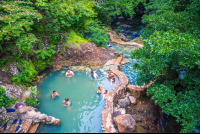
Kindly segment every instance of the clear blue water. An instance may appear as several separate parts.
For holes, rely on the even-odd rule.
[[[123,67],[119,70],[126,75],[128,79],[130,84],[132,84],[137,85],[136,81],[137,77],[138,79],[139,73],[138,71],[133,69],[133,67],[132,67],[134,63],[138,63],[139,61],[135,59],[131,59],[130,57],[130,53],[136,49],[138,47],[134,46],[128,46],[116,45],[115,43],[111,43],[110,41],[110,45],[113,46],[114,49],[120,52],[124,52],[122,53],[126,56],[125,59],[127,59],[129,62],[124,65],[121,66]]]
[[[99,73],[98,71],[99,79],[97,80],[91,80],[88,75],[91,75],[84,72],[74,72],[75,76],[70,78],[66,78],[65,76],[66,69],[61,69],[61,70],[54,72],[49,73],[38,85],[38,88],[40,93],[39,100],[40,104],[37,110],[43,113],[52,116],[61,120],[61,122],[59,126],[40,124],[36,132],[37,133],[102,133],[101,126],[101,113],[104,108],[105,104],[105,99],[104,101],[103,96],[96,93],[98,86],[100,85],[105,89],[110,91],[120,83],[116,76],[116,82],[114,86],[106,78],[105,80],[105,75]],[[72,102],[72,106],[68,107],[64,106],[62,102],[66,97]],[[57,91],[60,95],[52,99],[51,96],[53,90]]]

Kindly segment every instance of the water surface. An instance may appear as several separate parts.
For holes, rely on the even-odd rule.
[[[103,96],[96,93],[98,86],[101,85],[105,89],[112,92],[112,89],[118,85],[119,81],[116,76],[116,82],[113,86],[106,78],[105,80],[105,75],[101,74],[98,71],[97,73],[99,76],[98,80],[91,80],[89,77],[89,73],[83,72],[74,72],[75,76],[70,78],[66,78],[65,76],[66,69],[61,69],[61,70],[54,72],[49,73],[38,85],[38,87],[40,94],[39,98],[40,104],[37,110],[43,113],[52,116],[61,120],[61,122],[59,126],[41,124],[38,128],[36,132],[39,133],[65,133],[63,132],[70,133],[102,133],[101,126],[101,113],[104,108],[105,104],[105,99],[104,101]],[[63,106],[62,102],[65,98],[69,98],[72,103],[71,107]],[[51,97],[53,90],[57,91],[61,95],[52,99]]]

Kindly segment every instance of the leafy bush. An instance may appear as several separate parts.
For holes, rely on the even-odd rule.
[[[74,30],[70,29],[69,31],[69,35],[67,37],[67,42],[71,44],[78,45],[82,43],[87,43],[88,41],[82,37],[81,36],[80,34],[74,32]]]
[[[23,60],[21,59],[17,65],[18,68],[21,72],[18,74],[13,76],[12,80],[14,83],[23,85],[28,86],[37,75],[38,72],[36,71],[35,67],[31,61],[27,62],[29,61]]]
[[[6,95],[6,94],[5,90],[1,87],[0,88],[0,107],[1,109],[3,105],[6,109],[7,108],[10,106],[10,100]]]
[[[29,89],[31,90],[31,94],[29,94],[33,97],[31,98],[25,97],[24,100],[25,100],[25,104],[29,106],[36,107],[40,104],[39,103],[37,99],[36,100],[36,95],[40,94],[36,91],[36,89],[32,87]]]
[[[108,39],[106,31],[108,31],[108,28],[104,27],[106,26],[102,26],[98,25],[100,24],[100,21],[96,19],[96,20],[91,21],[91,22],[87,30],[87,32],[92,33],[91,37],[90,39],[95,43],[96,43],[97,46],[106,46],[106,43]]]
[[[2,67],[6,65],[6,59],[0,59],[0,67]]]
[[[25,100],[25,104],[29,106],[36,107],[39,105],[38,100],[34,98],[30,98],[26,97],[24,98]]]
[[[115,30],[115,31],[118,36],[120,32],[121,34],[121,30],[118,28],[116,29]]]
[[[37,50],[36,50],[35,54],[37,54],[37,58],[39,59],[42,58],[43,60],[51,58],[54,53],[56,53],[55,48],[56,46],[52,44],[48,47],[45,47],[45,50],[42,49],[40,45],[38,47],[41,49]]]

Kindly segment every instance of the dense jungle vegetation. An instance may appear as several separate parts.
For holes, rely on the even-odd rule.
[[[182,132],[190,132],[195,129],[195,125],[200,125],[200,74],[200,26],[200,0],[151,0],[145,8],[150,11],[148,15],[143,15],[143,22],[147,24],[143,31],[142,36],[144,40],[144,47],[132,52],[131,56],[140,60],[141,64],[135,64],[133,68],[140,70],[140,77],[138,80],[139,84],[147,83],[151,81],[155,81],[152,86],[148,88],[147,92],[155,102],[157,104],[161,107],[163,112],[167,114],[171,114],[172,116],[176,117],[176,121],[181,123],[183,127]]]
[[[61,45],[64,49],[68,44],[75,45],[89,41],[93,42],[98,46],[106,47],[105,43],[108,38],[106,32],[111,21],[111,17],[123,14],[132,16],[135,14],[133,8],[141,1],[145,7],[147,12],[142,18],[146,26],[141,36],[144,40],[144,47],[132,52],[131,57],[136,58],[140,60],[140,64],[134,64],[134,68],[140,71],[140,76],[138,80],[138,84],[148,83],[150,81],[154,81],[153,85],[146,91],[151,97],[162,109],[164,113],[170,114],[176,118],[177,122],[181,122],[183,128],[181,132],[190,132],[194,129],[196,125],[200,125],[200,75],[200,38],[200,0],[116,0],[28,0],[1,0],[0,5],[0,55],[5,54],[10,56],[9,59],[0,58],[0,67],[6,71],[6,66],[14,61],[18,63],[17,66],[21,73],[11,76],[14,84],[21,85],[27,88],[35,78],[39,72],[52,64],[52,58],[56,51],[56,46]],[[1,88],[0,100],[0,104],[7,108],[9,101]],[[92,33],[92,38],[84,40],[83,33]],[[47,39],[50,45],[44,45],[44,39]]]

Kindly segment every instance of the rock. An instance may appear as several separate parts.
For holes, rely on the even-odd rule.
[[[119,132],[124,133],[132,133],[135,129],[136,122],[135,121],[131,116],[132,115],[126,114],[124,115],[120,115],[115,118],[115,122],[119,131]]]
[[[101,68],[106,71],[110,70],[110,68],[115,67],[113,68],[117,67],[118,69],[118,66],[116,65],[105,65]]]
[[[35,118],[35,117],[37,113],[37,111],[36,113],[33,109],[32,111],[27,111],[27,115],[28,115]]]
[[[136,104],[136,98],[132,96],[129,96],[129,97],[131,104]]]
[[[33,122],[38,123],[41,121],[38,119],[33,119]]]
[[[124,108],[130,105],[130,100],[126,97],[122,99],[120,99],[119,98],[118,103],[121,108]]]
[[[16,65],[18,64],[15,62],[14,62],[12,63],[8,66],[8,70],[7,70],[9,74],[11,74],[13,76],[20,73],[19,72],[19,71]]]
[[[121,27],[126,28],[132,28],[132,26],[124,24],[122,25],[121,26]]]
[[[46,120],[47,116],[46,114],[40,114],[38,118],[40,120]]]
[[[2,113],[5,109],[2,105],[2,108],[0,108],[0,113]]]
[[[116,24],[117,26],[121,25],[121,22],[117,22]]]
[[[26,113],[27,111],[31,111],[35,109],[34,108],[30,106],[23,106],[19,108],[18,111],[19,114]]]
[[[49,115],[46,119],[47,122],[50,122],[52,119],[51,115],[50,117]]]
[[[39,117],[41,113],[42,112],[36,112],[35,118],[39,118]]]
[[[119,20],[124,20],[124,17],[123,16],[119,16],[118,19]]]
[[[31,92],[32,91],[28,90],[24,92],[23,97],[23,98],[28,97],[28,98],[32,98],[31,94],[30,96]]]
[[[126,114],[126,112],[125,108],[119,108],[115,107],[114,110],[114,117],[118,117],[117,116],[122,114]]]
[[[54,121],[54,125],[60,125],[60,120],[59,119],[55,119]]]
[[[27,114],[25,114],[24,117],[24,119],[32,119],[34,117],[32,117]]]
[[[6,96],[10,98],[8,99],[19,99],[21,97],[22,89],[24,89],[18,86],[16,86],[9,84],[5,84],[7,85],[0,85],[0,87],[4,88],[4,89],[6,92]]]
[[[8,74],[4,71],[3,72],[0,68],[0,79],[1,83],[0,84],[4,83],[11,84],[11,79]]]

